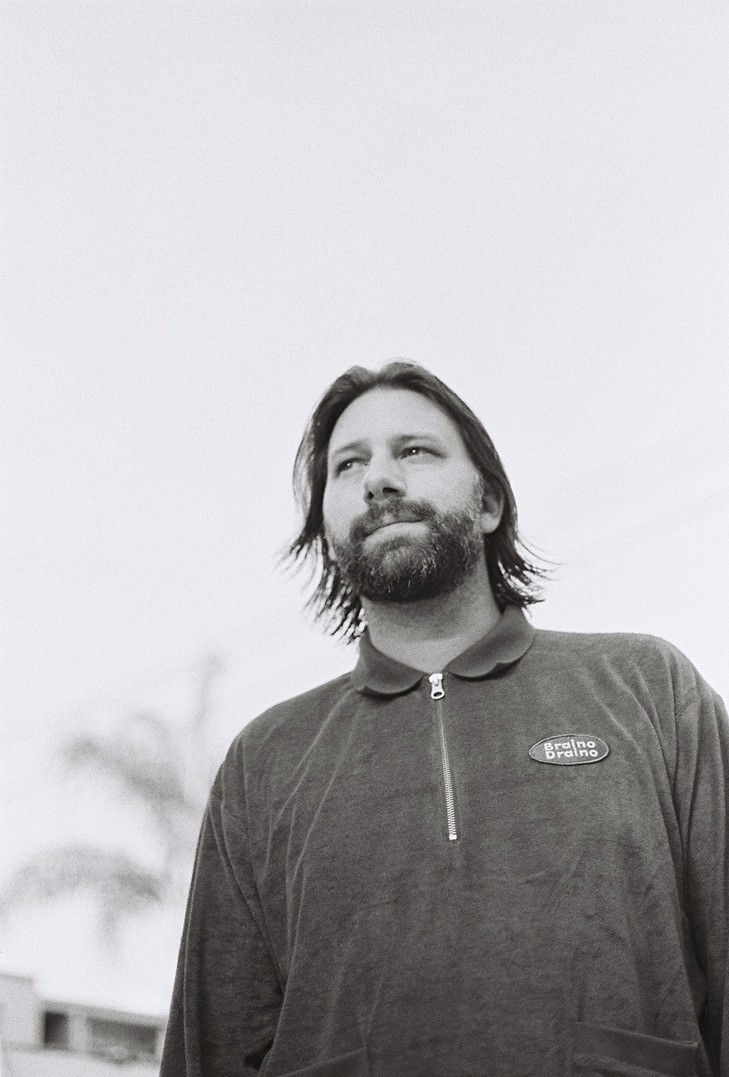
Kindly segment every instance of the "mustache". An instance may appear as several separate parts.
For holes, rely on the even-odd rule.
[[[392,523],[430,521],[434,520],[437,514],[434,508],[428,502],[416,500],[383,502],[372,506],[362,515],[355,520],[350,531],[350,537],[352,541],[361,541],[382,526]]]

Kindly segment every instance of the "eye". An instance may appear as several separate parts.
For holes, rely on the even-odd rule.
[[[338,475],[350,470],[355,463],[359,462],[359,458],[347,458],[340,461],[335,467],[335,474]]]
[[[426,454],[434,455],[433,450],[421,445],[412,445],[403,450],[403,456]]]

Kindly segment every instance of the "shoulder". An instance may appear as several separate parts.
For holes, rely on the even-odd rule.
[[[354,691],[351,673],[347,673],[275,704],[256,717],[244,727],[232,743],[239,744],[251,749],[261,746],[283,734],[289,739],[300,733],[308,733],[312,726],[317,726],[331,710],[337,707]]]
[[[548,671],[570,668],[575,676],[581,674],[608,683],[620,682],[636,689],[673,697],[674,706],[677,710],[698,691],[702,681],[694,665],[678,647],[663,638],[649,634],[628,632],[584,633],[537,629],[532,650],[535,660]]]
[[[620,632],[608,632],[596,633],[561,631],[540,628],[535,630],[535,645],[545,653],[579,655],[587,660],[604,657],[620,660],[621,658],[651,660],[688,662],[687,658],[670,642],[660,637],[642,633]]]
[[[231,803],[238,798],[234,794],[245,786],[258,783],[264,774],[273,767],[289,771],[306,751],[332,713],[354,705],[354,699],[358,694],[353,686],[351,673],[347,673],[274,705],[248,722],[233,740],[217,775],[214,790]]]

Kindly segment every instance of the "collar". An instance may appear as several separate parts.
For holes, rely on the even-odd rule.
[[[535,629],[518,606],[507,606],[496,625],[470,647],[452,660],[443,670],[459,677],[473,679],[485,678],[518,661],[526,652],[534,641]],[[373,646],[366,628],[359,640],[359,658],[352,675],[354,687],[358,690],[369,694],[388,695],[401,694],[411,689],[427,675],[423,672],[394,660]]]

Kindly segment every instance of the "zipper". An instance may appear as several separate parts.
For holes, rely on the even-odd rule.
[[[445,794],[448,840],[453,842],[458,839],[452,778],[444,720],[442,703],[445,693],[443,685],[443,673],[434,673],[428,677],[431,687],[430,696],[434,703],[440,741],[442,768]]]

